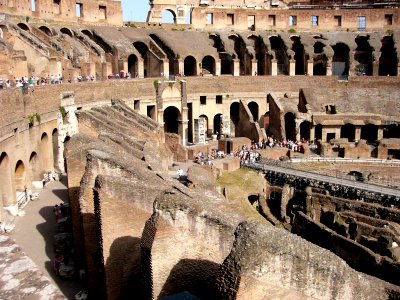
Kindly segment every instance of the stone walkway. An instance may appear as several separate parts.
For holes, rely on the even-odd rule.
[[[44,275],[48,277],[55,285],[59,287],[62,293],[69,299],[74,299],[74,295],[84,288],[78,281],[70,280],[63,280],[59,278],[54,274],[51,262],[55,255],[53,247],[54,235],[57,230],[56,224],[53,212],[54,205],[63,202],[67,202],[68,196],[67,197],[66,179],[65,175],[60,182],[56,181],[49,182],[39,194],[39,198],[29,203],[25,208],[25,216],[17,217],[14,230],[9,234],[29,257],[30,257]]]

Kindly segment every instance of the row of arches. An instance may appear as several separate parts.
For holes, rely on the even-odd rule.
[[[31,151],[28,158],[14,158],[8,152],[0,152],[0,198],[2,206],[5,207],[15,205],[17,200],[17,195],[24,192],[29,189],[34,181],[42,181],[44,178],[44,174],[57,169],[58,159],[58,130],[54,129],[50,137],[46,132],[42,133],[37,149]]]

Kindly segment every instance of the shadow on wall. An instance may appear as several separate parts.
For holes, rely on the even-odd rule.
[[[174,266],[166,281],[158,298],[162,298],[166,296],[177,294],[186,291],[202,299],[217,299],[216,282],[216,277],[219,272],[220,264],[208,260],[186,259],[182,259]]]
[[[116,238],[112,244],[110,250],[110,254],[105,265],[105,272],[108,298],[121,299],[142,299],[141,272],[141,262],[140,239],[129,236]]]

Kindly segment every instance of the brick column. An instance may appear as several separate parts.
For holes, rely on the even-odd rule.
[[[277,76],[278,74],[278,68],[277,61],[276,59],[272,59],[271,62],[271,75],[273,76]]]
[[[294,76],[297,74],[295,73],[296,61],[293,59],[291,59],[289,62],[289,76]]]

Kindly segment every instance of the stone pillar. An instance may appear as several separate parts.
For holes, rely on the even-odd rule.
[[[233,74],[235,76],[240,76],[240,63],[239,59],[233,59],[233,67],[234,65],[233,69],[234,67]]]
[[[118,74],[120,71],[124,71],[127,72],[128,68],[128,62],[121,59],[119,59],[118,62]]]
[[[184,61],[183,59],[179,59],[178,62],[178,73],[180,74],[184,73]]]
[[[278,74],[278,66],[277,61],[276,59],[272,59],[271,64],[271,75],[273,76],[277,76]]]
[[[177,12],[174,13],[176,13],[176,17],[175,24],[186,24],[185,15],[185,10],[182,8],[178,8]]]
[[[300,133],[300,125],[302,122],[302,120],[300,120],[296,119],[295,122],[295,137],[297,141],[300,141],[301,138]]]
[[[163,113],[164,113],[163,104],[163,100],[161,96],[162,92],[162,82],[158,80],[157,82],[156,93],[156,100],[157,114],[156,119],[158,123],[160,126],[164,126]]]
[[[379,76],[379,62],[380,56],[378,53],[379,57],[375,56],[373,57],[375,57],[375,59],[372,64],[372,75],[375,76]],[[377,52],[374,52],[374,53],[376,56]]]
[[[96,79],[96,68],[95,63],[91,62],[87,63],[85,63],[85,68],[86,70],[85,75],[87,76],[91,76],[93,75]]]
[[[400,76],[400,62],[397,67],[397,76]]]
[[[183,147],[184,146],[186,146],[188,142],[188,121],[189,123],[188,116],[188,109],[189,108],[185,107],[183,109],[182,107],[181,117],[182,118],[178,120],[178,133],[181,138]]]
[[[377,135],[377,139],[379,142],[382,138],[383,140],[383,129],[384,128],[380,127],[379,126]]]
[[[296,61],[293,59],[291,59],[289,63],[289,76],[295,76],[296,74],[295,69],[296,65]]]
[[[332,58],[329,58],[328,63],[327,61],[326,72],[326,76],[332,76]]]
[[[147,18],[147,21],[145,22],[154,23],[162,23],[162,11],[161,9],[153,8],[149,11]]]
[[[112,66],[110,62],[105,62],[103,63],[102,64],[102,79],[104,80],[108,78],[108,75],[112,74]],[[134,74],[131,75],[134,76]]]
[[[356,126],[355,129],[355,140],[360,140],[361,136],[361,128],[360,126]]]
[[[217,60],[216,61],[216,69],[215,73],[217,73],[214,75],[219,76],[221,75],[221,60],[219,59]]]
[[[315,138],[315,128],[313,125],[310,129],[310,141],[313,141]]]
[[[313,76],[313,63],[314,63],[312,58],[308,60],[307,65],[307,75],[312,76]]]
[[[258,74],[258,63],[256,59],[253,59],[251,62],[251,67],[252,65],[251,72],[252,76],[256,76],[254,75]]]
[[[144,78],[144,60],[142,59],[138,59],[138,78]]]
[[[204,118],[200,118],[198,119],[194,119],[194,143],[197,144],[205,144],[206,140],[206,133],[205,124],[205,120]]]
[[[168,78],[169,76],[169,61],[168,59],[164,59],[163,62],[163,73],[164,77]]]
[[[226,115],[222,115],[221,118],[220,123],[221,121],[221,132],[219,133],[226,135],[224,136],[228,136],[230,133],[230,117]]]

